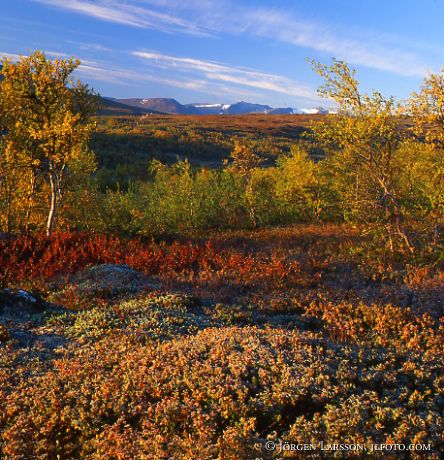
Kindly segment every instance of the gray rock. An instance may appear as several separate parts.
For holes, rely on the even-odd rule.
[[[68,282],[62,287],[62,291],[70,290],[75,292],[85,298],[93,298],[97,297],[106,298],[111,298],[124,296],[130,294],[135,294],[141,291],[146,291],[158,289],[159,285],[144,274],[125,265],[109,264],[102,264],[85,269],[78,272],[69,278]]]
[[[0,290],[0,316],[3,321],[24,321],[32,319],[32,317],[43,312],[49,305],[37,294],[34,294],[24,290],[20,289],[15,290],[11,289]]]

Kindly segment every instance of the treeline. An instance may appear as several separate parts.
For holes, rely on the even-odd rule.
[[[426,252],[441,258],[443,253],[442,231],[444,210],[444,76],[440,74],[427,77],[421,89],[402,105],[376,92],[370,95],[360,93],[354,71],[339,60],[329,66],[313,63],[314,69],[324,77],[326,84],[320,88],[320,93],[335,100],[341,111],[311,125],[310,144],[324,151],[324,158],[314,161],[302,144],[294,144],[290,153],[281,155],[273,167],[265,167],[248,140],[237,140],[224,169],[193,168],[186,160],[169,166],[154,160],[150,164],[147,180],[135,180],[122,190],[115,186],[105,190],[92,153],[88,151],[87,142],[93,127],[89,117],[95,105],[95,94],[79,83],[68,88],[69,75],[79,63],[71,61],[48,61],[41,52],[16,64],[6,62],[0,94],[1,120],[3,128],[0,144],[0,228],[8,232],[30,232],[63,228],[157,236],[190,233],[208,229],[251,228],[265,225],[341,221],[358,225],[380,249],[413,254]],[[400,122],[410,125],[408,129],[399,130]],[[113,179],[108,170],[106,183]]]

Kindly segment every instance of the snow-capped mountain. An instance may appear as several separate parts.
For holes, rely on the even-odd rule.
[[[311,108],[300,108],[282,107],[274,108],[270,106],[242,101],[234,104],[214,103],[195,103],[183,105],[176,100],[171,98],[132,98],[128,99],[107,99],[140,110],[173,114],[196,115],[225,115],[258,114],[319,114],[336,113],[334,110],[321,107]]]
[[[329,110],[322,107],[315,107],[317,108],[300,109],[303,114],[328,114],[329,112]]]
[[[196,104],[188,104],[197,108],[202,109],[213,109],[226,110],[232,105],[230,104],[204,104],[198,103]]]
[[[129,99],[116,99],[116,101],[133,107],[141,107],[146,110],[150,110],[163,113],[180,114],[201,114],[196,108],[192,107],[185,106],[181,104],[176,100],[172,98],[131,98]]]
[[[228,104],[206,104],[202,103],[188,104],[187,107],[193,107],[199,110],[203,114],[244,114],[253,113],[276,114],[322,114],[337,113],[335,109],[327,109],[323,107],[309,108],[297,108],[285,107],[273,108],[267,105],[256,104],[244,102],[243,101],[238,103],[230,105]]]
[[[227,109],[230,107],[230,104],[200,103],[196,103],[192,104],[188,104],[184,106],[187,107],[193,108],[197,110],[202,114],[214,115],[215,114],[225,114]]]

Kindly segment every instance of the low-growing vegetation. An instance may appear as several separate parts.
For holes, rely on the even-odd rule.
[[[2,267],[8,267],[8,284],[25,286],[70,308],[65,312],[34,318],[29,330],[36,342],[54,334],[70,342],[63,348],[43,347],[50,356],[35,354],[21,344],[18,325],[7,324],[3,332],[2,403],[3,450],[7,458],[76,458],[109,456],[113,458],[256,458],[258,445],[271,438],[303,443],[412,443],[432,445],[426,458],[437,458],[442,446],[442,338],[442,272],[438,269],[416,269],[404,264],[359,266],[360,255],[349,256],[358,236],[339,227],[299,227],[250,233],[236,233],[206,242],[160,244],[131,240],[73,234],[45,240],[22,238],[1,247]],[[101,262],[136,268],[150,279],[154,289],[135,291],[130,284],[126,292],[89,296],[84,274],[80,277],[85,294],[79,288],[74,296],[56,290],[61,276],[69,288],[72,275]],[[88,270],[90,287],[98,270]],[[412,453],[411,458],[422,458],[420,453]],[[26,255],[29,264],[20,263]]]

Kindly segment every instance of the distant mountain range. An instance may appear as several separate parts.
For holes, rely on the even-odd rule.
[[[223,115],[260,114],[321,114],[334,113],[333,111],[320,107],[306,109],[288,108],[273,108],[267,105],[251,103],[242,101],[234,104],[226,104],[196,103],[183,105],[176,100],[171,98],[133,98],[125,99],[103,98],[103,106],[100,113],[107,115],[124,115],[163,114],[202,115],[214,115],[218,114]]]
[[[133,98],[129,99],[117,99],[114,101],[133,107],[140,109],[141,108],[148,111],[152,111],[156,112],[172,114],[193,115],[200,114],[199,110],[191,106],[188,107],[181,104],[174,99],[168,98],[156,98],[144,99]]]
[[[118,115],[122,116],[129,115],[164,114],[203,115],[230,115],[253,114],[321,114],[336,113],[336,111],[320,107],[304,109],[302,108],[273,108],[267,105],[258,104],[241,101],[233,104],[196,103],[183,105],[173,98],[133,98],[121,99],[102,97],[102,107],[98,114],[107,115]],[[0,63],[0,82],[3,77],[1,74],[2,66]]]

